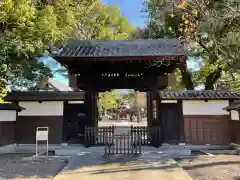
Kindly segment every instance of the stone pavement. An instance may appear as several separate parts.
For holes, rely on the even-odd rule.
[[[75,156],[71,159],[66,167],[53,179],[56,180],[71,180],[75,179],[88,180],[191,180],[191,178],[173,159],[166,155],[152,152],[150,153],[144,153],[143,155],[139,156],[116,155],[116,156],[105,157],[98,153],[90,153],[80,154]]]

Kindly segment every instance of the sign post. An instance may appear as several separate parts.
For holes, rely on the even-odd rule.
[[[41,141],[46,141],[46,148],[47,150],[46,154],[48,157],[48,135],[49,131],[48,127],[37,127],[36,134],[36,156],[38,156],[38,142]]]

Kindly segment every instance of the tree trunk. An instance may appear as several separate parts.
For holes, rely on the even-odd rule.
[[[217,67],[215,71],[209,74],[206,78],[205,85],[204,83],[205,87],[205,90],[214,90],[214,86],[215,84],[219,79],[221,77],[222,69],[221,67]]]
[[[138,109],[137,116],[137,122],[139,123],[141,120],[141,115],[139,110]]]
[[[194,84],[192,79],[191,72],[190,72],[187,70],[181,69],[182,81],[182,83],[187,90],[194,90]]]
[[[133,120],[133,113],[131,113],[130,116],[130,122],[134,121]]]

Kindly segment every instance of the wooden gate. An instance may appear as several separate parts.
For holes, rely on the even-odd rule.
[[[130,136],[133,135],[133,137],[138,136],[140,140],[138,140],[141,145],[151,145],[156,147],[160,146],[162,141],[161,138],[161,130],[159,126],[153,127],[138,126],[120,127],[108,126],[110,127],[85,127],[84,142],[85,147],[95,146],[102,145],[106,145],[106,137],[111,137],[119,135],[125,135],[129,134]],[[120,140],[120,137],[116,138]],[[127,137],[124,138],[127,139]]]
[[[127,155],[134,154],[141,154],[142,152],[141,144],[140,140],[141,138],[139,133],[131,133],[133,134],[127,133],[129,134],[117,135],[106,135],[105,138],[105,155],[124,154],[129,154]]]
[[[107,127],[85,127],[84,139],[84,143],[85,147],[88,147],[96,145],[104,145],[105,143],[105,136],[110,136],[114,134],[114,126],[109,126]]]

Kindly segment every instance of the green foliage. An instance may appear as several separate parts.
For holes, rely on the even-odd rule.
[[[0,103],[4,103],[4,100],[2,99],[5,95],[6,96],[7,91],[6,88],[3,87],[5,87],[4,82],[5,81],[0,81]]]
[[[79,8],[82,10],[76,15],[78,15],[77,20],[77,27],[74,32],[74,39],[85,39],[106,40],[118,40],[127,39],[129,35],[134,29],[128,22],[128,20],[120,15],[120,9],[116,7],[104,5],[98,1],[91,1],[93,2],[89,2],[87,6]]]
[[[135,112],[137,112],[141,109],[139,108],[146,108],[146,95],[144,93],[136,91],[132,89],[129,89],[127,94],[124,95],[123,98],[125,101],[126,102],[130,105]]]
[[[240,18],[239,1],[233,0],[187,0],[181,0],[179,4],[175,2],[171,2],[166,0],[150,0],[148,3],[148,9],[150,13],[149,30],[149,37],[154,38],[170,37],[171,38],[179,38],[184,44],[185,48],[190,56],[194,57],[197,62],[200,58],[204,65],[205,66],[196,71],[189,70],[185,71],[181,71],[181,82],[178,87],[182,86],[188,89],[193,89],[201,84],[206,89],[214,89],[217,87],[218,81],[223,81],[222,77],[224,72],[232,71],[237,73],[240,66],[239,60],[240,56],[239,50],[240,48]]]
[[[124,93],[123,98],[126,102],[127,103],[132,106],[133,106],[134,103],[136,98],[136,94],[134,90],[133,89],[129,89],[127,94],[125,94]]]
[[[98,107],[100,112],[106,111],[110,109],[114,109],[119,108],[120,104],[120,102],[119,104],[121,98],[119,90],[113,90],[109,92],[99,93]]]
[[[44,1],[17,0],[19,1],[11,0],[4,0],[0,8],[0,78],[6,82],[6,85],[17,87],[22,87],[27,88],[35,85],[35,82],[44,76],[45,77],[51,76],[51,71],[42,63],[37,60],[48,50],[58,43],[66,39],[70,34],[75,25],[75,9],[69,5],[75,1],[66,1],[62,0],[58,1],[50,1],[53,3],[40,3]]]
[[[37,60],[44,55],[48,55],[58,45],[70,39],[124,39],[128,38],[128,34],[133,30],[133,27],[129,25],[127,19],[121,16],[118,8],[107,6],[102,4],[97,0],[84,0],[80,1],[70,0],[54,0],[50,1],[34,0],[2,0],[0,7],[0,79],[6,82],[5,85],[9,85],[13,88],[28,89],[35,86],[39,82],[44,81],[51,77],[53,72],[41,62]]]

